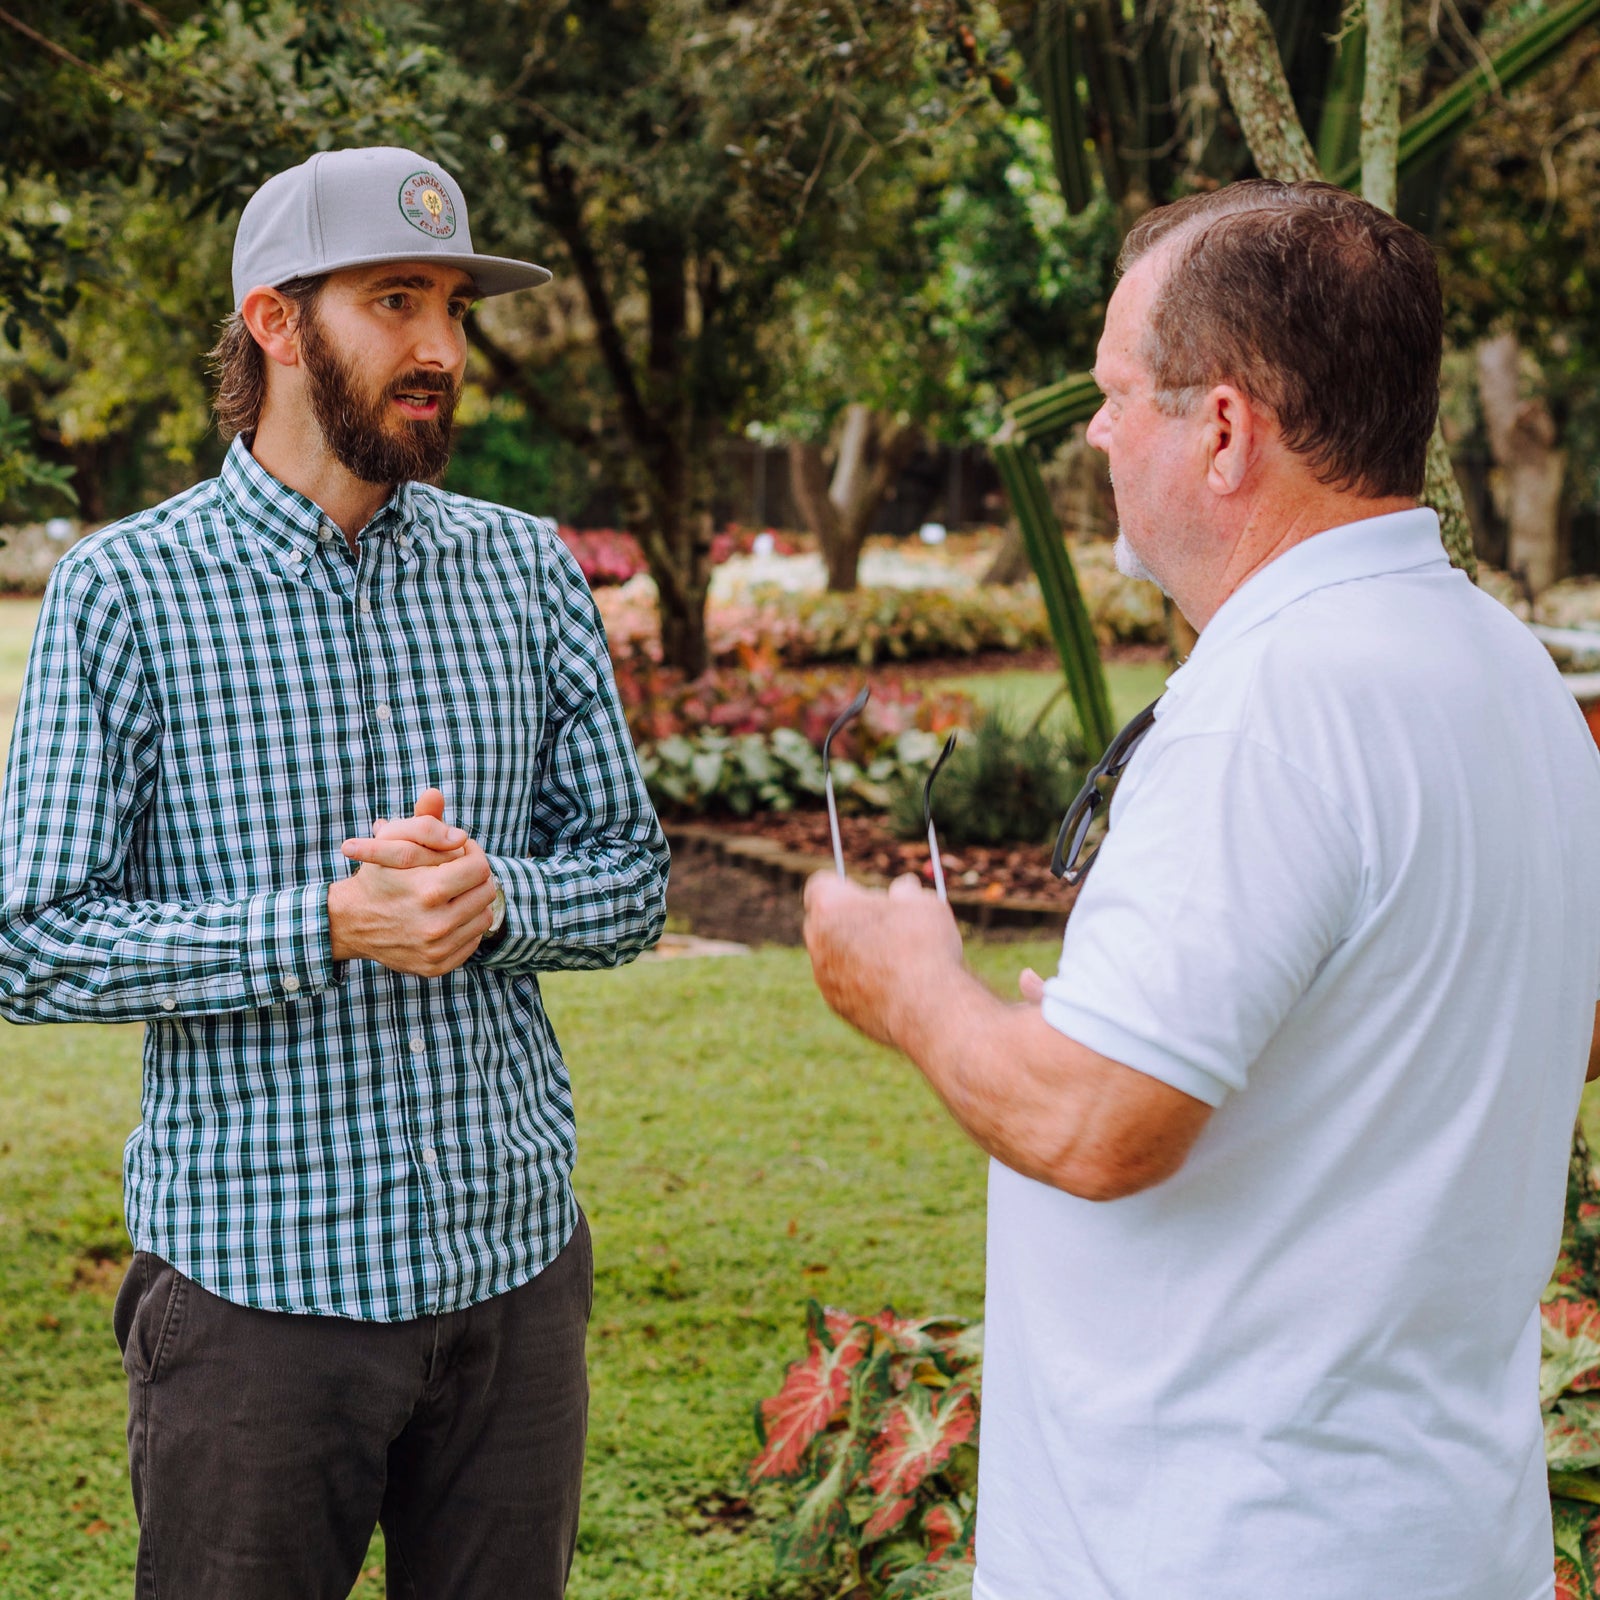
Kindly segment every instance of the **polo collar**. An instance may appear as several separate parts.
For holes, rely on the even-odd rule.
[[[219,473],[220,491],[234,513],[277,558],[298,565],[313,556],[319,548],[343,539],[343,533],[313,500],[281,482],[257,462],[242,436],[232,441]],[[361,540],[408,532],[414,516],[412,485],[401,483],[363,529]]]
[[[1316,533],[1257,571],[1224,602],[1201,633],[1188,661],[1170,676],[1167,688],[1180,687],[1185,674],[1229,644],[1295,602],[1323,588],[1372,577],[1448,565],[1436,513],[1429,508],[1414,508],[1345,524]]]

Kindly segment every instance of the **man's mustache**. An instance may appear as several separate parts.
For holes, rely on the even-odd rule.
[[[448,374],[434,374],[417,372],[391,383],[385,391],[386,397],[392,397],[404,393],[435,393],[452,398],[456,396],[458,385]]]

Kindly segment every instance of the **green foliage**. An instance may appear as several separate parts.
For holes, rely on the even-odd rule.
[[[807,1307],[807,1355],[789,1367],[781,1390],[757,1406],[756,1426],[762,1449],[750,1468],[751,1481],[776,1480],[793,1485],[789,1512],[775,1539],[780,1566],[799,1572],[837,1572],[846,1588],[862,1584],[867,1594],[900,1597],[970,1595],[976,1484],[976,1441],[982,1326],[958,1318],[907,1319],[888,1308],[870,1318],[825,1308],[813,1300]]]
[[[959,742],[935,781],[932,795],[933,817],[940,840],[952,844],[1039,844],[1052,839],[1070,802],[1080,788],[1089,764],[1080,735],[1053,725],[1022,725],[1002,712],[981,717],[974,731]],[[906,774],[894,790],[889,811],[890,826],[904,839],[924,837],[923,796],[924,772]]]
[[[848,660],[866,667],[880,661],[970,655],[986,651],[1020,651],[1048,644],[1044,613],[1037,594],[1027,589],[938,590],[881,588],[841,593],[791,594],[762,600],[761,632],[790,662]]]
[[[26,419],[14,414],[4,396],[0,393],[0,521],[19,521],[36,513],[41,504],[54,500],[61,509],[75,505],[76,497],[70,483],[73,470],[40,460],[35,453],[30,429]]]
[[[529,418],[525,407],[512,395],[496,395],[476,421],[462,416],[445,482],[448,490],[565,522],[576,516],[590,493],[590,470],[583,453],[568,442],[548,433]]]
[[[727,812],[743,816],[757,810],[787,811],[799,805],[823,803],[824,773],[820,752],[801,732],[780,726],[768,732],[729,735],[712,729],[670,736],[639,748],[640,766],[653,801],[665,813],[675,815]],[[836,755],[832,761],[833,786],[839,804],[881,810],[889,804],[893,786],[911,780],[938,753],[938,736],[914,727],[900,733],[885,750],[863,765]]]

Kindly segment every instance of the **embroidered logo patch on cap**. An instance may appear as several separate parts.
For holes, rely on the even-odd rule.
[[[413,174],[404,181],[399,192],[399,203],[402,214],[411,225],[428,236],[438,239],[449,239],[456,232],[456,218],[453,204],[442,182],[431,172],[425,170]]]

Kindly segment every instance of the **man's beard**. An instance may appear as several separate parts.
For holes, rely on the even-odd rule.
[[[1119,531],[1114,547],[1114,560],[1118,571],[1128,578],[1155,584],[1165,595],[1166,591],[1160,579],[1148,568],[1134,550],[1124,533]]]
[[[314,311],[303,318],[300,351],[306,367],[310,405],[330,452],[345,469],[363,482],[385,487],[416,480],[434,482],[441,478],[450,458],[452,422],[458,395],[456,382],[449,374],[416,370],[391,383],[375,396],[363,395],[353,367],[332,348]],[[401,393],[426,393],[439,395],[438,412],[433,419],[399,418],[398,432],[391,425],[391,401]]]

